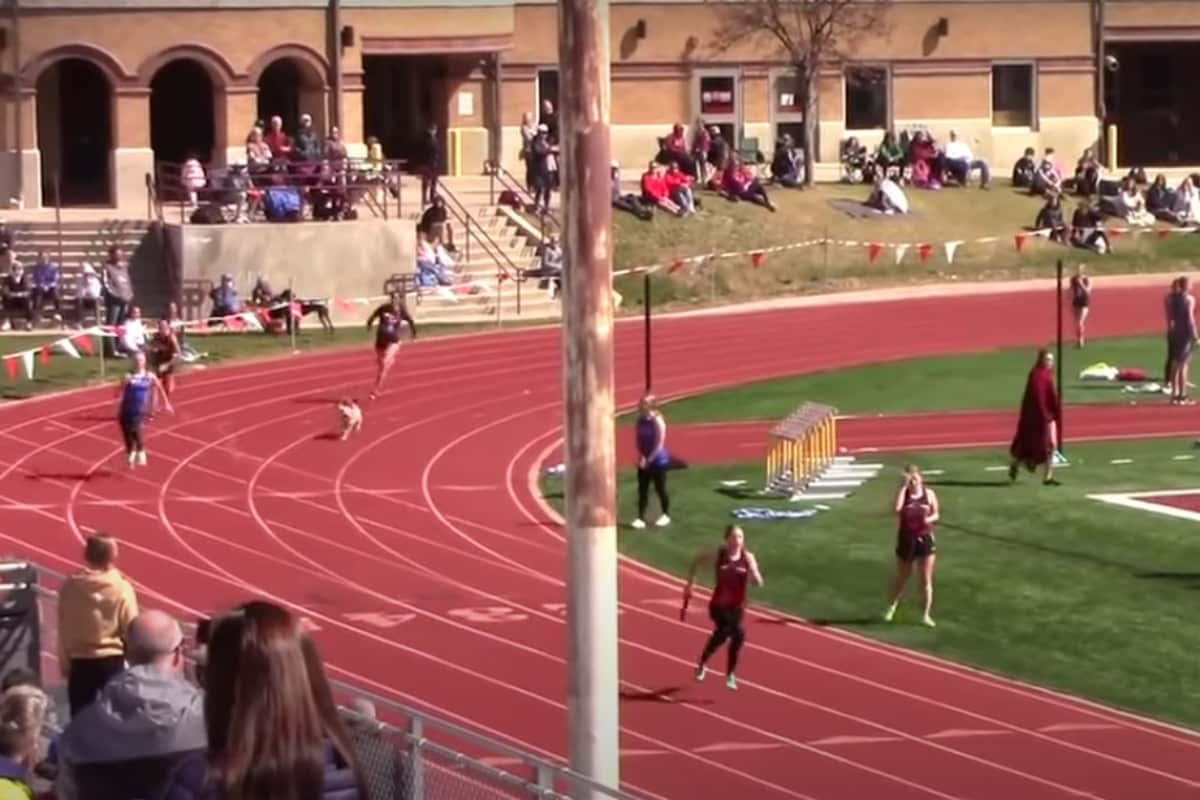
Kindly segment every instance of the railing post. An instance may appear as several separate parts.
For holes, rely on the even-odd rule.
[[[495,195],[495,184],[497,168],[496,164],[489,164],[489,204],[494,206],[496,202]]]
[[[497,276],[497,301],[496,305],[497,311],[497,326],[501,328],[503,320],[503,297],[504,271],[498,271]]]
[[[542,797],[547,791],[553,791],[554,787],[554,772],[548,765],[542,764],[535,765],[535,779],[536,787],[534,797]]]
[[[411,751],[410,764],[411,778],[410,785],[411,791],[409,800],[424,800],[424,769],[422,748],[423,744],[423,723],[419,718],[411,717],[408,724],[408,732],[411,738]]]
[[[463,206],[463,216],[465,228],[465,258],[468,263],[471,259],[471,216]]]
[[[520,318],[522,309],[522,284],[524,281],[524,275],[518,273],[514,278],[516,285],[515,289],[516,295],[516,315]]]

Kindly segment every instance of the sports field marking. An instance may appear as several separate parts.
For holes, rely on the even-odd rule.
[[[1196,495],[1200,495],[1200,488],[1194,489],[1169,490],[1127,493],[1098,494],[1088,495],[1090,499],[1113,505],[1200,523],[1200,512],[1153,502],[1151,498]]]
[[[1129,464],[1133,463],[1133,459],[1113,459],[1108,463],[1115,465],[1122,465]]]

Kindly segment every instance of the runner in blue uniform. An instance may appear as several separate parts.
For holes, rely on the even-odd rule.
[[[160,379],[147,369],[145,352],[139,351],[133,355],[133,371],[126,375],[119,388],[118,420],[122,433],[128,463],[131,467],[137,465],[146,466],[147,459],[142,430],[146,417],[154,412],[156,399],[161,401],[164,408],[170,413],[174,412]]]
[[[409,313],[401,296],[397,293],[392,295],[390,302],[382,305],[373,312],[366,324],[369,331],[378,320],[375,345],[377,361],[377,378],[374,390],[370,396],[374,400],[381,392],[383,382],[394,361],[399,348],[401,325],[407,323],[414,340],[417,334],[414,320]]]

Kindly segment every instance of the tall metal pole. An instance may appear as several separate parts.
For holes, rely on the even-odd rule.
[[[651,284],[650,273],[646,271],[643,275],[644,332],[644,351],[645,389],[646,393],[650,393],[652,386],[652,331],[651,322],[652,318],[651,301]]]
[[[331,121],[327,123],[327,128],[334,127],[344,129],[343,111],[344,85],[341,9],[340,0],[329,0],[328,9],[330,84],[333,95],[329,103]]]
[[[1056,327],[1057,331],[1056,352],[1056,383],[1059,396],[1060,413],[1057,427],[1058,451],[1063,452],[1063,428],[1062,413],[1064,395],[1063,374],[1063,350],[1064,328],[1063,308],[1064,300],[1064,262],[1060,258],[1057,262],[1056,273],[1057,277],[1056,282]]]
[[[619,736],[617,574],[614,420],[611,187],[610,172],[609,0],[558,0],[563,217],[564,269],[564,355],[566,464],[565,499],[568,571],[567,595],[569,760],[573,771],[615,788],[619,783]],[[571,793],[572,798],[598,800],[597,792],[580,784]]]

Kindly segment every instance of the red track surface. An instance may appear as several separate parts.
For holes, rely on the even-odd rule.
[[[849,454],[964,448],[997,447],[1002,461],[1016,427],[1016,408],[1006,411],[972,411],[842,417],[838,422],[838,446]],[[1070,442],[1200,435],[1200,420],[1190,407],[1170,407],[1165,397],[1144,399],[1136,406],[1097,405],[1068,406],[1064,415],[1064,432]],[[670,425],[670,451],[690,463],[718,463],[756,458],[764,452],[772,421],[756,420]],[[636,457],[631,435],[618,438],[620,455],[627,464]],[[1015,388],[1019,389],[1022,376],[1014,376]]]
[[[535,495],[537,469],[558,444],[560,382],[557,330],[527,331],[420,343],[403,351],[394,391],[366,409],[366,434],[349,445],[317,438],[334,422],[328,398],[367,387],[373,366],[369,354],[334,353],[189,375],[181,382],[178,417],[155,422],[150,440],[151,467],[131,474],[119,462],[110,394],[86,391],[0,410],[5,445],[0,454],[0,544],[63,570],[75,565],[81,532],[100,527],[122,537],[124,565],[143,589],[189,615],[262,594],[288,603],[310,618],[337,677],[464,721],[543,753],[561,756],[566,746],[562,532]],[[1200,738],[1184,731],[820,627],[752,614],[739,693],[727,694],[718,678],[695,687],[689,673],[708,630],[701,613],[677,620],[678,582],[628,562],[621,570],[621,671],[629,693],[679,687],[671,703],[628,699],[621,706],[626,787],[635,793],[666,798],[882,798],[1194,798],[1200,796]],[[1051,312],[1042,298],[1011,294],[660,321],[656,336],[656,390],[665,396],[824,367],[1001,345],[1034,344],[1050,330]],[[1111,290],[1095,318],[1093,336],[1155,330],[1160,316],[1159,290]],[[640,390],[640,328],[618,327],[619,402],[629,404]],[[1146,408],[1144,413],[1182,419],[1189,411]],[[939,424],[931,418],[923,438],[934,438]],[[863,598],[864,611],[876,611],[878,598]]]

